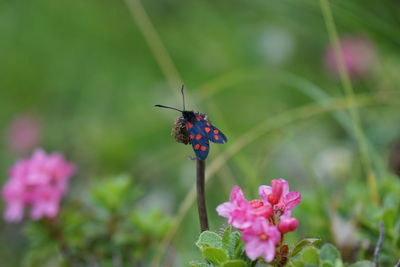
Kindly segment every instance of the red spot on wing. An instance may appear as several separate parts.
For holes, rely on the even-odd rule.
[[[208,127],[205,127],[206,134],[207,133],[211,131],[212,130]]]
[[[189,122],[187,124],[189,129],[191,129],[193,126],[193,124]]]
[[[214,132],[214,134],[218,134],[220,132],[216,129],[212,132]]]
[[[190,134],[189,137],[190,139],[194,139],[194,135]]]
[[[215,140],[219,140],[219,136],[218,135],[214,135]]]
[[[211,125],[209,122],[206,122],[207,127],[208,126],[212,126]]]
[[[201,118],[198,114],[196,117],[197,122],[198,121],[202,120],[201,119]]]
[[[196,144],[194,147],[195,150],[198,150],[200,148],[200,144]]]
[[[201,139],[203,137],[199,134],[197,134],[196,137],[197,140]]]
[[[201,150],[204,151],[207,149],[205,146],[201,146]]]

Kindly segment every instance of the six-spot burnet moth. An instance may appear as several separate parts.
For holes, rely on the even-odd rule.
[[[196,155],[198,160],[204,160],[207,158],[209,151],[209,140],[215,143],[223,144],[228,141],[225,136],[221,131],[211,124],[206,115],[202,113],[195,111],[188,111],[185,109],[184,86],[182,85],[181,91],[183,102],[183,110],[167,106],[161,105],[154,105],[157,107],[172,109],[182,113],[182,116],[178,117],[175,122],[174,131],[174,136],[177,141],[186,144],[191,143],[194,151]]]

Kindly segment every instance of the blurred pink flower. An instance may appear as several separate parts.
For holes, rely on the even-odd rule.
[[[351,36],[343,38],[340,42],[340,45],[342,53],[345,68],[351,78],[360,77],[364,76],[370,72],[374,66],[376,62],[376,51],[374,46],[372,42],[368,39],[363,37],[357,36]],[[324,57],[324,63],[329,72],[336,76],[340,75],[339,74],[339,69],[337,60],[334,49],[330,44],[326,49]]]
[[[2,194],[6,204],[6,209],[4,215],[6,221],[15,222],[22,220],[24,209],[28,204],[31,208],[30,216],[35,221],[44,217],[53,218],[58,215],[60,202],[67,189],[69,180],[75,172],[75,166],[65,160],[63,156],[59,153],[47,154],[43,151],[39,149],[33,152],[31,158],[20,160],[10,169],[10,177],[3,188]]]
[[[7,130],[7,143],[9,147],[12,152],[18,155],[25,154],[38,145],[41,137],[41,129],[40,125],[39,120],[36,116],[27,113],[16,116],[10,123]]]
[[[245,248],[247,256],[252,260],[255,260],[259,257],[264,257],[265,261],[270,262],[274,260],[275,254],[275,247],[281,239],[281,235],[276,226],[269,223],[266,219],[262,217],[257,217],[254,221],[252,225],[244,230],[242,234],[242,238],[246,244]]]

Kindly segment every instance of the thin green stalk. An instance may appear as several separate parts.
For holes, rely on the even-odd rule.
[[[168,80],[169,86],[174,93],[177,94],[177,89],[182,83],[182,79],[179,74],[167,50],[163,44],[156,30],[144,8],[140,1],[141,0],[125,0],[126,3],[139,29],[142,33],[150,49],[167,80]]]
[[[233,159],[236,165],[243,173],[243,177],[246,177],[246,184],[250,184],[249,188],[257,188],[258,184],[258,178],[257,173],[254,167],[254,164],[251,164],[247,159],[247,158],[240,153],[238,153]],[[229,127],[227,125],[222,122],[226,121],[218,110],[217,106],[212,102],[207,102],[209,103],[208,108],[208,110],[212,111],[213,117],[214,119],[220,121],[219,126],[223,129],[225,133],[229,133],[230,131]],[[247,189],[246,191],[251,194],[249,195],[253,195],[256,193],[251,189]]]
[[[383,244],[385,231],[384,229],[384,225],[383,221],[380,221],[379,226],[379,236],[374,252],[374,267],[379,267],[379,259]]]
[[[328,0],[320,0],[320,5],[327,31],[334,50],[335,56],[338,63],[339,75],[345,94],[348,104],[348,108],[353,124],[355,136],[358,144],[363,166],[366,171],[367,177],[367,181],[371,197],[375,204],[379,206],[379,194],[377,186],[376,176],[371,164],[368,148],[363,131],[362,130],[360,117],[357,109],[355,106],[354,91],[348,74],[345,67],[341,48],[337,31],[332,13]]]

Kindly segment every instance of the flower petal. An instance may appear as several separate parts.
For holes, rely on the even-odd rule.
[[[261,242],[257,239],[254,239],[247,243],[245,248],[247,256],[252,260],[256,260],[259,257],[264,253],[265,247],[266,242]]]
[[[270,204],[267,199],[268,197],[272,192],[272,187],[270,186],[265,185],[261,185],[260,187],[259,185],[259,194],[265,206],[266,205],[270,205]]]
[[[301,202],[301,196],[300,192],[296,191],[294,191],[289,193],[284,196],[284,201],[286,205],[286,209],[292,210],[290,209],[292,209],[296,206]]]
[[[263,245],[264,250],[263,251],[263,258],[268,262],[272,262],[274,260],[275,256],[275,243],[274,243],[271,241],[264,243]]]
[[[217,206],[216,210],[219,216],[226,217],[227,219],[230,215],[233,209],[233,207],[232,203],[228,202],[224,202],[226,203],[223,203],[218,206]]]

